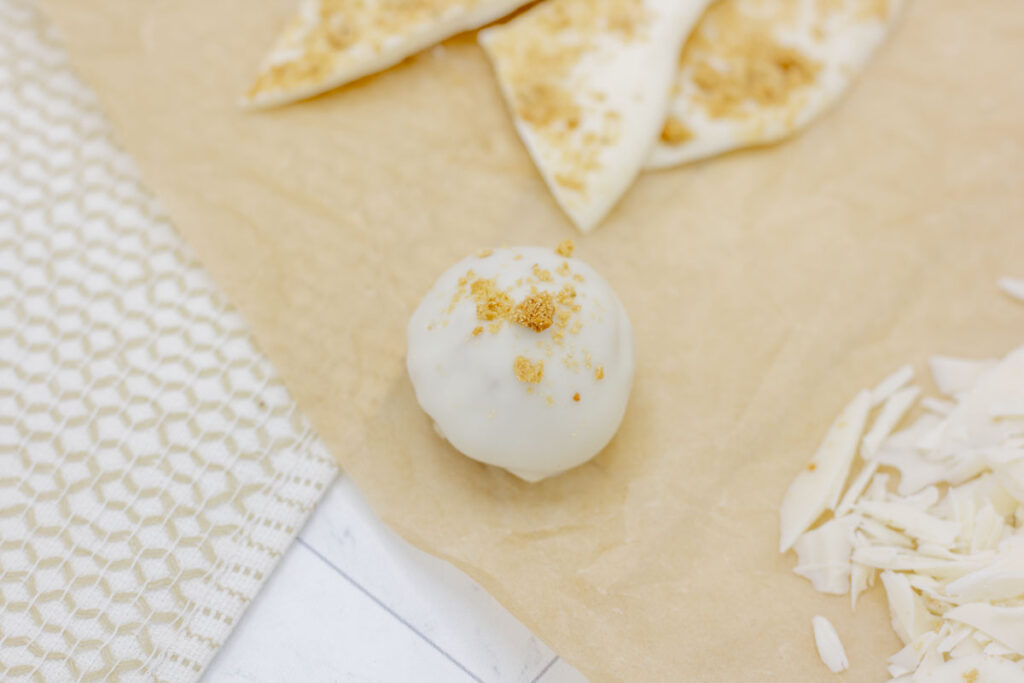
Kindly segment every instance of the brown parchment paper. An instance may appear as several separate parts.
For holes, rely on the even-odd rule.
[[[383,519],[412,542],[466,570],[568,660],[595,681],[823,680],[828,675],[814,653],[809,619],[819,612],[834,620],[853,664],[844,681],[882,680],[886,656],[897,649],[879,589],[866,596],[851,615],[847,598],[826,598],[790,572],[794,559],[777,555],[776,511],[783,491],[852,393],[909,360],[921,364],[929,353],[997,355],[1024,341],[1024,311],[996,292],[996,276],[1024,272],[1024,9],[1019,0],[916,0],[891,39],[839,107],[794,142],[643,177],[601,229],[582,239],[555,207],[514,134],[484,59],[470,37],[461,37],[382,75],[303,104],[264,113],[242,113],[233,104],[291,6],[291,0],[174,0],[46,0],[79,69],[97,89],[122,139],[208,269],[243,312],[308,416]],[[437,440],[417,406],[403,368],[404,322],[439,271],[478,246],[554,243],[576,237],[580,255],[610,279],[633,317],[639,351],[637,380],[627,418],[612,445],[591,464],[533,487],[463,458]]]

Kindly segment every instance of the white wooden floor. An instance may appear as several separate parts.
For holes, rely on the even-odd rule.
[[[343,476],[336,481],[205,674],[204,683],[253,683],[362,681],[524,683],[587,683],[582,675],[558,657],[472,580],[455,568],[406,544],[374,516],[352,481]]]

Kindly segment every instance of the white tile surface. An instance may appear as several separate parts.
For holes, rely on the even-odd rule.
[[[406,681],[421,680],[454,681],[471,680],[444,656],[421,639],[407,637],[405,626],[348,583],[338,578],[334,571],[302,545],[296,545],[291,549],[209,669],[206,681],[222,683],[304,681]]]
[[[539,680],[543,683],[587,683],[587,679],[578,671],[566,662],[560,658],[556,658],[550,667]]]
[[[541,642],[478,585],[449,564],[411,547],[378,521],[350,479],[338,479],[207,672],[203,683],[276,683],[283,680],[322,681],[482,681],[486,683],[585,683],[585,679]]]

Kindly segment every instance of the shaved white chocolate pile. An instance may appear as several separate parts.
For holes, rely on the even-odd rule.
[[[817,454],[790,486],[781,506],[780,549],[794,548],[799,559],[794,571],[810,580],[819,592],[850,595],[853,608],[859,595],[878,580],[887,595],[893,628],[906,647],[890,657],[888,669],[893,681],[1024,681],[1024,350],[1023,346],[999,361],[970,361],[936,356],[930,362],[935,382],[948,399],[920,401],[924,410],[903,429],[896,429],[917,405],[920,389],[907,385],[912,375],[905,367],[874,389],[860,392],[835,422]],[[815,617],[815,640],[824,662],[833,672],[845,667],[845,655],[830,624]],[[847,485],[852,466],[858,470]]]
[[[418,0],[411,2],[388,0],[302,0],[298,12],[286,26],[262,66],[259,74],[243,99],[243,104],[250,106],[274,106],[310,97],[387,68],[415,53],[458,33],[477,28],[512,12],[530,0]]]
[[[828,2],[809,0],[721,0],[710,8],[690,38],[681,57],[667,122],[646,166],[650,168],[664,168],[719,154],[733,149],[769,143],[788,137],[809,124],[839,98],[885,37],[901,5],[901,0],[832,0]]]
[[[546,0],[508,23],[480,32],[479,40],[490,58],[519,133],[555,199],[580,230],[587,232],[598,224],[629,187],[643,165],[662,126],[679,54],[684,40],[710,0]]]
[[[828,669],[834,673],[840,673],[850,666],[843,646],[835,629],[829,620],[822,616],[815,616],[812,621],[813,632],[817,649],[822,660]]]

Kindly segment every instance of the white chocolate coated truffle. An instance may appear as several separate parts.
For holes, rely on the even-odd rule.
[[[608,283],[589,266],[568,256],[572,245],[564,244],[557,250],[529,247],[487,250],[459,262],[443,273],[424,298],[408,323],[407,367],[418,401],[452,445],[470,458],[504,468],[527,481],[535,481],[567,470],[593,458],[610,440],[621,423],[629,397],[635,366],[633,332],[627,313]]]

